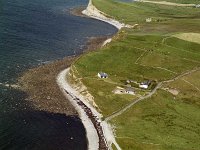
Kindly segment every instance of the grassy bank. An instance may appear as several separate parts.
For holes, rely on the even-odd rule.
[[[164,24],[168,24],[172,22],[177,19],[191,19],[196,20],[194,19],[199,19],[200,13],[200,9],[198,9],[190,7],[180,7],[174,6],[162,5],[147,3],[137,3],[139,2],[129,3],[118,2],[111,0],[106,0],[108,1],[102,0],[93,0],[93,4],[99,9],[113,17],[126,23],[133,24],[137,23],[142,24],[146,24],[145,19],[150,17],[152,18],[154,23],[160,25]],[[191,23],[186,20],[182,20],[178,22],[180,23],[183,21],[183,22],[187,23]],[[200,24],[198,20],[197,24],[196,28]],[[183,30],[183,26],[182,29],[178,28],[177,29],[178,30]],[[194,23],[192,23],[192,24],[196,24]],[[196,32],[195,28],[194,29]],[[178,23],[177,26],[178,27]]]
[[[133,29],[123,29],[115,36],[110,44],[94,52],[84,55],[75,62],[73,66],[76,70],[75,74],[83,83],[94,97],[95,102],[98,106],[105,118],[120,110],[142,96],[147,95],[152,89],[150,88],[146,90],[138,88],[135,84],[130,85],[134,88],[136,95],[121,94],[116,94],[112,91],[118,87],[127,88],[126,80],[132,80],[139,83],[146,80],[153,81],[156,85],[160,82],[172,79],[193,69],[200,67],[200,56],[198,40],[198,34],[195,34],[194,42],[191,37],[184,38],[180,33],[187,33],[187,37],[191,33],[200,33],[200,9],[189,7],[179,7],[162,5],[145,3],[124,3],[111,0],[93,0],[93,4],[99,9],[111,16],[123,22],[130,24],[138,23],[140,25]],[[200,149],[200,121],[198,117],[200,114],[199,104],[200,98],[199,84],[200,73],[197,71],[163,85],[153,96],[138,103],[120,115],[115,117],[110,121],[116,130],[116,138],[122,149],[129,150],[137,149],[140,150],[152,149],[173,150],[196,150]],[[102,71],[108,73],[108,79],[99,79],[96,74]],[[146,18],[152,18],[151,22],[146,22]]]

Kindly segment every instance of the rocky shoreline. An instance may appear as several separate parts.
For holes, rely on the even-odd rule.
[[[117,150],[121,150],[115,139],[112,128],[111,127],[106,121],[101,120],[102,116],[94,107],[90,105],[86,99],[69,83],[68,78],[70,68],[64,70],[59,74],[57,78],[57,82],[61,90],[66,97],[71,103],[77,111],[78,112],[84,126],[86,130],[88,142],[88,149],[91,150],[99,149],[102,150],[107,150],[112,149],[112,144],[114,144],[117,149]],[[110,18],[108,18],[100,11],[94,6],[92,5],[92,1],[90,0],[87,9],[82,11],[83,14],[89,17],[103,21],[108,23],[114,26],[119,30],[123,27],[133,28],[129,25],[126,25],[115,20]],[[112,38],[110,38],[105,40],[101,46],[105,46],[107,43],[111,42]]]
[[[63,70],[69,67],[79,56],[68,57],[51,63],[40,66],[36,68],[30,69],[26,72],[23,75],[19,80],[19,84],[22,90],[29,94],[29,98],[26,99],[37,109],[41,111],[45,111],[65,114],[66,115],[79,115],[86,129],[87,133],[87,137],[91,139],[87,141],[94,144],[88,144],[88,148],[92,150],[97,149],[111,149],[112,143],[115,143],[115,146],[118,147],[118,150],[120,149],[115,140],[112,130],[108,124],[104,121],[100,121],[101,115],[91,106],[85,105],[85,103],[76,96],[76,102],[80,109],[78,111],[71,102],[66,100],[66,96],[69,100],[70,99],[69,95],[67,96],[65,90],[64,95],[60,93],[59,87],[55,85],[56,83],[55,78],[57,78],[57,74]],[[86,49],[84,52],[88,52],[96,49],[101,47],[111,41],[111,37],[99,37],[95,38],[90,38],[86,45]],[[81,118],[80,111],[85,114],[83,118]],[[96,19],[103,21],[103,20],[97,16]],[[118,23],[115,25],[119,30]],[[105,22],[109,23],[110,18]],[[88,5],[89,9],[92,5]],[[92,17],[89,14],[88,17]],[[84,124],[84,120],[87,122]],[[122,23],[120,25],[122,28]],[[94,15],[97,12],[95,11]],[[112,23],[109,24],[114,25]],[[83,14],[86,15],[88,14]]]

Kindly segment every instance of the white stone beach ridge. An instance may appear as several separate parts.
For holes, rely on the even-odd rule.
[[[122,28],[132,28],[138,25],[138,24],[133,25],[123,24],[125,23],[120,23],[120,22],[116,20],[111,17],[109,18],[105,16],[109,16],[103,12],[99,10],[92,4],[92,0],[89,0],[89,1],[88,5],[86,9],[82,11],[82,15],[83,14],[91,18],[93,18],[107,23],[115,27],[119,30]],[[105,42],[101,45],[104,46],[112,41],[112,38],[110,38],[105,41],[103,41]]]
[[[82,15],[83,14],[87,16],[95,19],[100,20],[104,22],[108,23],[114,26],[118,29],[120,30],[120,29],[124,27],[128,28],[132,28],[133,27],[132,25],[128,25],[123,23],[121,23],[118,21],[112,18],[109,18],[105,16],[109,16],[103,12],[102,12],[95,7],[92,3],[92,0],[89,0],[89,3],[86,9],[82,11]]]
[[[66,97],[76,109],[83,124],[86,130],[87,137],[88,141],[88,150],[98,150],[99,148],[99,139],[96,128],[95,129],[94,125],[83,109],[74,99],[78,99],[77,98],[82,102],[90,109],[92,113],[98,121],[99,122],[101,127],[102,127],[103,133],[103,137],[104,135],[108,148],[108,149],[112,149],[111,147],[113,143],[116,146],[117,150],[121,150],[121,149],[117,143],[111,127],[106,121],[101,121],[102,115],[98,112],[96,110],[93,106],[89,104],[88,100],[84,97],[74,88],[73,87],[68,80],[67,76],[69,75],[70,68],[68,68],[59,73],[59,74],[57,78],[57,83],[59,86],[61,90]]]
[[[88,117],[86,113],[81,106],[77,104],[77,103],[74,99],[78,98],[78,99],[86,105],[92,112],[92,113],[97,119],[101,126],[103,131],[103,135],[105,138],[108,148],[108,149],[112,150],[112,144],[114,144],[117,149],[118,150],[122,150],[116,141],[111,125],[106,122],[101,120],[102,116],[89,102],[90,101],[85,98],[87,97],[82,96],[80,92],[73,87],[68,80],[67,76],[68,76],[70,72],[70,68],[67,68],[60,73],[57,78],[57,82],[61,90],[66,97],[76,109],[83,124],[86,130],[87,137],[88,143],[88,150],[98,150],[99,148],[99,137],[96,129],[90,118]],[[127,25],[116,20],[105,16],[109,16],[99,10],[92,4],[92,0],[89,0],[89,3],[86,9],[82,11],[83,14],[89,17],[105,22],[114,26],[119,30],[124,27],[128,28],[132,28],[136,25],[133,26],[131,25]],[[112,38],[108,38],[102,45],[103,46],[111,42]]]
[[[59,86],[61,90],[66,97],[74,107],[78,113],[81,120],[86,130],[87,137],[88,143],[88,150],[98,150],[99,146],[99,138],[97,134],[97,132],[93,125],[93,124],[84,111],[77,103],[77,102],[73,100],[73,96],[76,96],[80,98],[80,100],[84,101],[84,100],[79,93],[72,88],[69,83],[66,79],[66,77],[69,72],[70,68],[68,68],[59,73],[59,74],[57,78],[57,83]],[[67,94],[66,91],[70,93],[70,95]]]

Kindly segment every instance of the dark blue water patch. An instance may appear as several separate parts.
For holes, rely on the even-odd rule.
[[[27,101],[23,101],[29,96],[24,92],[19,90],[7,88],[8,93],[0,93],[0,97],[4,99],[4,102],[1,102],[0,109],[1,110],[0,117],[0,149],[3,150],[87,150],[87,140],[85,130],[80,119],[76,116],[67,116],[63,114],[46,112],[44,111],[40,111],[33,109],[34,107]]]
[[[50,61],[70,55],[76,54],[80,54],[84,48],[85,42],[91,37],[106,35],[111,35],[115,33],[117,29],[103,22],[91,19],[78,17],[70,15],[68,9],[75,6],[80,5],[87,4],[87,1],[71,1],[65,0],[49,1],[51,0],[35,1],[37,0],[25,1],[3,0],[3,8],[0,13],[0,29],[1,33],[0,40],[0,58],[1,63],[0,68],[3,71],[0,75],[0,81],[8,82],[15,78],[18,73],[31,66],[36,65],[41,62]]]
[[[3,150],[11,149],[18,150],[25,150],[23,149],[30,150],[87,150],[87,142],[85,130],[82,124],[80,119],[76,116],[68,116],[61,114],[49,113],[41,111],[33,111],[29,110],[27,111],[16,111],[12,113],[7,113],[0,117],[4,119],[0,123],[2,128],[0,128],[0,149]]]

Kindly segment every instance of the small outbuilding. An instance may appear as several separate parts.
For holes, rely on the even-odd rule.
[[[197,8],[200,8],[200,4],[198,4],[194,6]]]
[[[125,93],[128,94],[135,95],[135,92],[133,88],[129,87],[125,89]]]
[[[146,18],[146,21],[147,23],[152,22],[152,18]]]
[[[108,78],[108,74],[104,72],[100,72],[97,74],[99,78]]]
[[[118,87],[113,91],[113,93],[118,94],[126,94],[135,95],[135,92],[133,88],[129,87],[126,88]]]

